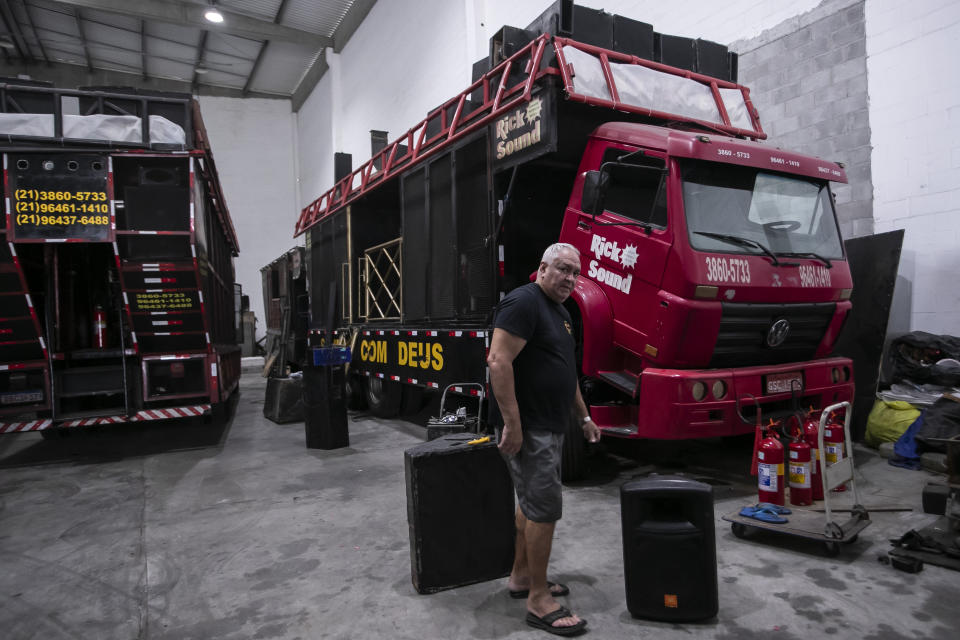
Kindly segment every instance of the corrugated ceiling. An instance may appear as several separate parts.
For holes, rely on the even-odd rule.
[[[312,86],[304,86],[314,74],[307,73],[313,64],[322,65],[322,51],[336,42],[342,47],[376,0],[131,0],[0,0],[0,75],[25,75],[44,80],[44,71],[64,65],[82,66],[89,72],[116,72],[117,84],[149,86],[154,79],[185,84],[180,90],[243,95],[303,98]],[[214,4],[226,18],[221,25],[214,25],[201,17],[209,4]]]

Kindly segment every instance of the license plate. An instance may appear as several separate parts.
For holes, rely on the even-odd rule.
[[[6,405],[39,402],[43,400],[43,393],[40,389],[35,391],[15,392],[7,392],[0,394],[0,404]]]
[[[792,390],[799,391],[803,391],[803,382],[802,373],[798,372],[790,372],[786,373],[771,374],[766,377],[766,394],[784,393],[788,393]]]

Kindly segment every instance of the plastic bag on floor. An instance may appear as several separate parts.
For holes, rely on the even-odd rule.
[[[921,412],[908,402],[900,401],[889,401],[877,400],[867,419],[865,442],[875,448],[884,442],[894,442],[898,440],[916,419],[920,416]]]

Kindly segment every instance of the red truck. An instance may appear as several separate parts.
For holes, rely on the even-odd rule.
[[[626,52],[557,35],[557,27],[538,34],[506,27],[493,38],[490,68],[472,83],[302,211],[295,232],[305,233],[313,324],[332,327],[353,345],[352,373],[362,378],[371,409],[380,415],[396,414],[405,395],[458,383],[487,383],[485,356],[494,306],[504,293],[530,279],[546,246],[557,241],[573,244],[581,252],[582,272],[568,306],[574,320],[583,393],[591,414],[607,437],[674,439],[722,436],[750,432],[754,427],[740,418],[788,410],[796,403],[821,407],[853,398],[852,360],[829,356],[850,308],[851,282],[829,183],[847,181],[843,165],[761,143],[765,136],[747,88],[728,80],[663,64]],[[583,438],[570,437],[564,453],[564,476],[574,477],[583,471]],[[616,16],[614,34],[642,31],[636,22]],[[720,45],[694,41],[705,53]],[[476,386],[461,386],[463,393],[483,394]],[[733,55],[722,49],[720,69]]]
[[[239,249],[197,103],[189,95],[123,90],[70,90],[19,83],[0,83],[0,123],[5,223],[0,229],[0,434],[40,430],[46,435],[67,428],[210,415],[238,388],[241,354],[236,343],[234,259]]]

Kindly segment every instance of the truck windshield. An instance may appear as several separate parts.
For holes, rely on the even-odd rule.
[[[805,178],[766,172],[748,167],[698,161],[684,161],[682,165],[683,199],[691,247],[703,251],[766,254],[772,253],[778,256],[805,256],[825,260],[842,258],[843,251],[831,198],[826,183]]]

